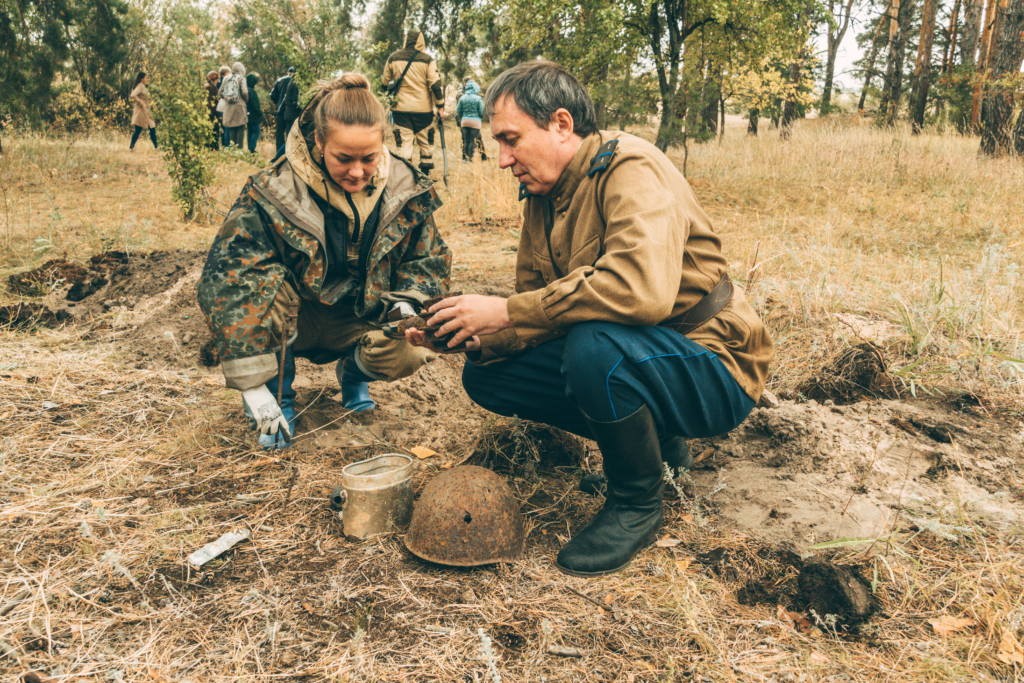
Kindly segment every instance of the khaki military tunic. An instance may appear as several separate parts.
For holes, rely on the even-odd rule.
[[[686,313],[728,272],[719,239],[685,179],[671,161],[652,144],[623,132],[599,132],[587,137],[548,195],[527,197],[516,268],[516,293],[507,302],[512,328],[481,337],[480,363],[501,359],[566,333],[573,324],[600,320],[640,326],[657,325]],[[773,348],[764,325],[738,285],[730,302],[716,316],[685,336],[716,354],[748,396],[756,400],[764,389]],[[607,167],[588,177],[592,161],[601,145],[614,137],[620,141]]]

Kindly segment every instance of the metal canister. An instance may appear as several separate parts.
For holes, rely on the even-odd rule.
[[[342,509],[340,513],[345,535],[360,539],[365,539],[375,535],[399,530],[408,525],[412,510],[413,494],[411,483],[413,459],[403,454],[388,453],[347,465],[342,470]]]

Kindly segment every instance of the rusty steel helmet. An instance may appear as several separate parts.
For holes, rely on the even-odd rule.
[[[456,467],[437,476],[426,485],[418,501],[414,504],[411,522],[405,540],[406,547],[420,558],[444,565],[471,566],[514,561],[521,556],[525,543],[524,524],[519,505],[504,479],[490,470],[479,466],[465,465]]]

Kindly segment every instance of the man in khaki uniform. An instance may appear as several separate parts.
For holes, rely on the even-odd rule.
[[[720,242],[684,177],[664,154],[648,142],[623,132],[598,131],[592,99],[578,81],[559,64],[533,61],[506,70],[490,86],[484,107],[500,151],[499,164],[517,176],[525,206],[516,270],[516,294],[508,298],[473,295],[446,298],[431,309],[430,323],[444,322],[437,335],[456,332],[449,347],[468,339],[471,350],[462,376],[465,389],[474,401],[491,411],[550,424],[596,440],[602,454],[608,495],[602,511],[560,551],[556,563],[566,573],[589,576],[619,571],[654,538],[662,520],[663,467],[686,468],[692,463],[684,438],[709,437],[730,431],[746,418],[764,388],[773,347],[764,326],[739,287],[729,280]],[[407,333],[412,343],[425,343],[420,331]]]
[[[414,140],[419,152],[419,167],[427,175],[433,168],[432,151],[434,140],[434,112],[443,117],[444,98],[436,63],[430,55],[424,52],[425,44],[422,34],[418,31],[408,31],[404,48],[393,53],[389,56],[383,71],[382,84],[394,103],[391,109],[393,129],[398,154],[407,160],[412,161]]]

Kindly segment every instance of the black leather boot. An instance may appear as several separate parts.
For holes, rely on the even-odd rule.
[[[601,451],[608,489],[605,505],[591,522],[562,548],[557,557],[557,567],[565,573],[580,576],[598,576],[622,570],[639,551],[654,541],[662,522],[662,494],[664,485],[661,452],[656,428],[650,411],[645,404],[629,417],[610,422],[599,422],[586,418]]]
[[[693,461],[687,442],[682,436],[662,436],[659,441],[662,460],[668,467],[672,478],[676,478],[691,468]],[[604,474],[600,472],[591,472],[583,475],[579,483],[579,490],[589,495],[596,495],[604,491],[607,482]]]

